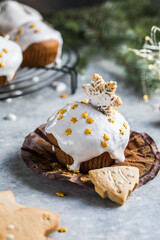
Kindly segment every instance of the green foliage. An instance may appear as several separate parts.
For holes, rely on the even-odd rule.
[[[155,0],[124,0],[118,1],[108,1],[101,5],[89,8],[65,10],[50,15],[46,17],[46,20],[62,33],[64,41],[79,49],[81,59],[79,67],[81,71],[94,54],[99,53],[107,57],[112,57],[116,59],[118,63],[125,67],[128,82],[135,86],[136,90],[143,92],[143,94],[150,94],[160,86],[160,83],[152,71],[148,69],[148,63],[147,61],[136,56],[135,54],[128,52],[124,46],[137,49],[142,48],[145,36],[150,34],[150,30],[153,25],[159,26],[160,17],[159,12],[160,3]]]

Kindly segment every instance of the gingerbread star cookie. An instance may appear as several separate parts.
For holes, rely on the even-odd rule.
[[[89,176],[92,182],[95,186],[95,191],[103,198],[108,198],[120,205],[123,205],[124,203],[131,193],[131,192],[135,190],[138,185],[139,181],[139,169],[135,167],[122,166],[118,166],[116,167],[107,167],[99,169],[89,171]]]
[[[12,239],[17,240],[29,240],[33,239],[42,240],[50,240],[45,236],[59,229],[60,222],[59,217],[58,215],[50,211],[36,208],[29,208],[25,206],[19,204],[15,202],[14,194],[10,191],[6,191],[4,192],[0,192],[0,240],[8,240]]]

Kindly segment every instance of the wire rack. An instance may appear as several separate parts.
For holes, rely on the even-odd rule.
[[[69,75],[70,77],[70,86],[72,95],[76,91],[77,87],[77,72],[76,67],[78,63],[79,59],[79,58],[78,54],[76,50],[67,45],[64,45],[63,49],[62,58],[62,62],[61,67],[57,67],[59,66],[55,64],[41,68],[29,68],[25,67],[19,69],[13,82],[10,83],[5,85],[0,88],[0,100],[5,100],[9,98],[13,98],[20,97],[26,95],[35,93],[49,86],[55,81],[56,81],[60,78],[65,75]]]

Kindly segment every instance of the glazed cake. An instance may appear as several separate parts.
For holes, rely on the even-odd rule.
[[[23,4],[19,3],[15,1],[4,1],[0,3],[0,34],[5,34],[14,29],[27,22],[31,21],[35,21],[42,20],[42,16],[39,13],[39,12],[32,8]]]
[[[57,31],[49,26],[45,23],[40,21],[32,21],[30,22],[20,26],[18,29],[14,30],[9,33],[10,39],[16,42],[21,47],[23,54],[23,61],[22,65],[24,66],[33,67],[42,67],[49,64],[60,60],[62,48],[63,41],[60,32]]]
[[[7,38],[0,37],[0,86],[4,84],[8,83],[12,80],[13,80],[20,65],[21,65],[22,59],[22,53],[21,49],[18,44],[17,44],[12,41],[5,39]]]
[[[90,100],[76,101],[68,104],[63,108],[59,110],[49,118],[45,129],[48,139],[53,143],[55,152],[58,160],[62,165],[67,165],[69,169],[75,171],[79,170],[82,172],[87,172],[92,169],[100,168],[114,164],[114,162],[123,162],[125,159],[124,152],[129,140],[130,133],[130,129],[129,125],[123,116],[115,109],[112,107],[119,107],[122,103],[121,99],[115,94],[117,86],[116,82],[105,82],[100,75],[94,74],[92,78],[93,80],[91,84],[87,84],[83,86],[83,91]]]

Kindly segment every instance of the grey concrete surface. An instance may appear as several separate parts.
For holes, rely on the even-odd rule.
[[[61,225],[69,230],[65,233],[55,233],[50,236],[57,240],[118,240],[132,240],[136,239],[145,240],[160,240],[160,229],[159,225],[160,217],[160,174],[154,179],[141,188],[136,190],[126,202],[124,206],[120,207],[108,200],[101,199],[99,195],[94,192],[94,190],[79,186],[68,182],[52,181],[35,174],[29,169],[25,165],[20,156],[20,149],[25,136],[46,120],[54,110],[61,107],[66,103],[76,99],[81,99],[83,96],[80,87],[83,83],[90,80],[93,73],[99,73],[103,76],[105,80],[115,80],[119,83],[117,92],[121,97],[124,103],[120,110],[129,122],[131,126],[131,128],[139,132],[147,132],[155,141],[160,149],[160,113],[158,110],[158,101],[160,103],[160,96],[154,96],[147,105],[141,97],[136,94],[131,87],[127,87],[123,79],[121,69],[115,65],[110,61],[96,59],[90,63],[83,76],[79,76],[79,88],[76,94],[65,99],[59,97],[60,94],[55,92],[52,88],[48,88],[34,95],[23,97],[18,99],[14,99],[12,103],[0,102],[0,190],[12,190],[18,202],[27,206],[45,208],[54,211],[60,215],[61,219]],[[3,117],[10,113],[14,113],[17,117],[17,121],[4,120]],[[55,192],[63,192],[67,194],[64,198],[58,198]],[[67,82],[67,78],[62,80]]]

